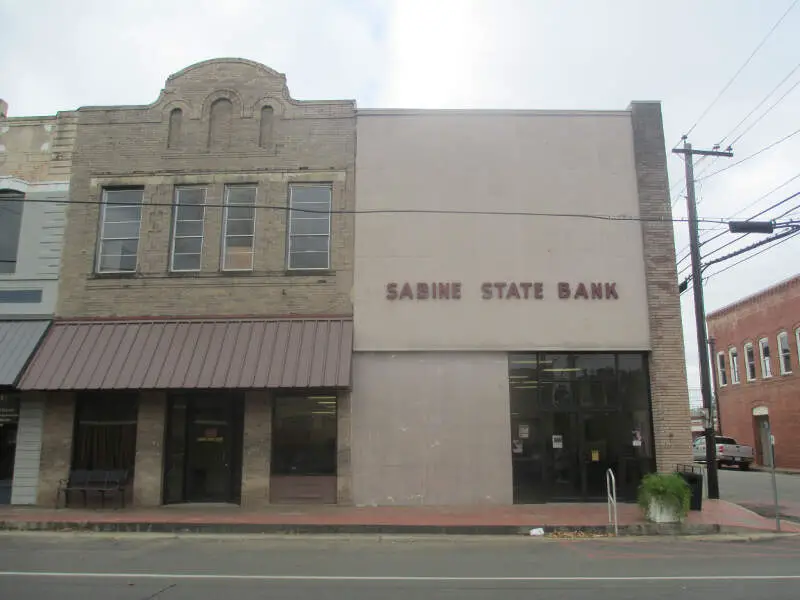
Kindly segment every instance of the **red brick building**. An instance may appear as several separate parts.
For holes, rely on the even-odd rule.
[[[800,274],[790,279],[745,298],[708,315],[708,336],[714,340],[713,375],[716,379],[721,413],[721,426],[723,434],[755,447],[758,464],[768,464],[767,452],[768,444],[763,425],[768,421],[775,439],[776,466],[787,468],[800,468],[800,332]]]

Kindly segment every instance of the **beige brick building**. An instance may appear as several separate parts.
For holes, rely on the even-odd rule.
[[[171,76],[155,103],[145,106],[80,107],[79,111],[56,321],[30,368],[21,387],[47,394],[38,498],[41,505],[57,502],[58,481],[78,472],[81,477],[126,477],[132,484],[129,494],[137,505],[202,501],[239,502],[252,507],[273,501],[349,501],[348,397],[350,352],[355,140],[355,101],[297,101],[290,96],[284,75],[245,59],[218,59],[195,64]],[[308,440],[298,449],[296,438]]]

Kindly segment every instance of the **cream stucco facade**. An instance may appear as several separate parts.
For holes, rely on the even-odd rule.
[[[356,350],[609,350],[648,350],[650,346],[642,239],[640,222],[577,218],[525,216],[521,213],[556,213],[639,216],[630,113],[476,113],[367,111],[359,113],[357,177],[359,211],[403,210],[496,212],[509,215],[412,213],[357,214],[355,262],[358,273],[354,286]],[[461,299],[416,299],[417,282],[459,283]],[[386,285],[410,283],[416,298],[388,300]],[[591,283],[601,283],[603,299],[592,299]],[[505,288],[494,283],[516,283],[520,298]],[[569,284],[569,298],[559,297],[559,283]],[[607,297],[605,284],[613,284],[618,297]],[[486,299],[482,284],[491,283],[492,299]],[[587,296],[578,291],[580,282],[586,286]]]

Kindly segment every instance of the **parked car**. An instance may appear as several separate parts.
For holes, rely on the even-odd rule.
[[[715,437],[716,453],[717,462],[719,467],[726,466],[737,466],[742,470],[748,470],[754,459],[754,451],[751,446],[740,444],[730,437]],[[693,459],[697,462],[706,462],[706,441],[704,437],[699,437],[694,441],[693,448]]]

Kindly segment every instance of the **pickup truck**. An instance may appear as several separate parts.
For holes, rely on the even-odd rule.
[[[742,470],[748,470],[754,459],[754,452],[751,446],[738,444],[733,438],[727,437],[715,437],[716,453],[716,458],[719,467],[726,466],[738,466]],[[694,441],[693,448],[693,459],[697,462],[706,462],[706,443],[704,437],[699,437]]]

